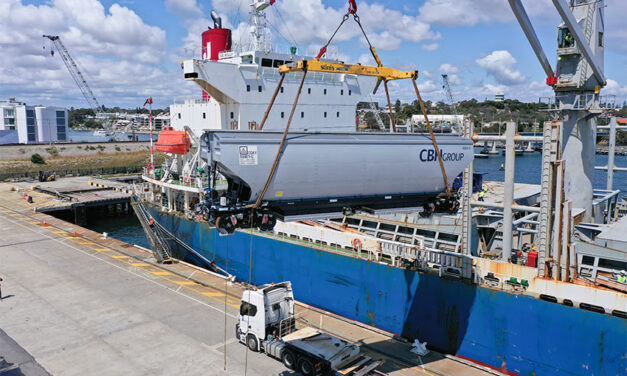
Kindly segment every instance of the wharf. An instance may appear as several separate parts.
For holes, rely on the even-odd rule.
[[[216,375],[298,375],[285,369],[281,363],[262,354],[250,352],[233,337],[243,284],[227,282],[224,278],[183,262],[166,265],[157,264],[149,251],[112,239],[105,239],[99,234],[42,213],[33,212],[33,206],[10,190],[11,184],[0,183],[0,274],[4,279],[2,292],[6,298],[0,302],[0,329],[30,356],[22,371],[27,376],[41,373],[29,373],[26,366],[35,362],[48,372],[57,375],[151,375],[155,374]],[[430,376],[460,375],[479,376],[499,373],[452,357],[433,352],[424,357],[411,353],[409,344],[394,339],[382,332],[300,303],[297,307],[297,316],[304,322],[361,345],[364,352],[377,359],[386,359],[382,371],[395,376],[425,375]]]
[[[39,182],[25,181],[6,184],[14,188],[15,197],[31,196],[33,202],[32,207],[36,212],[46,213],[64,211],[71,211],[74,216],[74,222],[78,224],[84,224],[86,220],[86,212],[88,208],[117,206],[123,211],[130,212],[130,201],[132,193],[123,181],[108,180],[88,177],[69,177],[47,182]]]

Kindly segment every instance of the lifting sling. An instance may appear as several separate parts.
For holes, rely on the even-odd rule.
[[[308,71],[331,73],[351,74],[377,77],[377,83],[374,90],[376,92],[381,82],[383,82],[391,120],[392,131],[396,131],[387,82],[392,80],[405,79],[411,79],[419,103],[422,111],[439,164],[446,191],[446,196],[450,198],[452,194],[438,145],[416,82],[418,71],[400,71],[392,68],[388,68],[383,65],[375,49],[371,44],[361,24],[357,11],[355,0],[349,0],[349,8],[339,25],[328,41],[320,50],[317,56],[311,61],[303,60],[279,66],[281,78],[262,119],[258,130],[262,130],[282,84],[286,74],[292,72],[302,72],[303,74],[297,93],[270,172],[262,190],[252,208],[256,209],[260,207],[264,197],[272,181],[283,153],[287,136],[300,95]],[[360,64],[349,65],[341,63],[329,62],[324,62],[319,59],[327,52],[327,48],[345,21],[349,19],[351,14],[359,26],[368,44],[373,57],[378,66],[364,66]]]

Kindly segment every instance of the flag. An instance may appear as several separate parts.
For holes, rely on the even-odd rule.
[[[153,102],[151,97],[147,98],[149,99],[146,99],[145,104],[144,102],[143,106],[146,106],[146,104],[152,104]]]
[[[270,0],[269,4],[270,2],[270,5],[273,5],[274,4],[276,0]]]

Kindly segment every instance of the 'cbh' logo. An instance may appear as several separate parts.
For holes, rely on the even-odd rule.
[[[435,149],[422,149],[419,154],[419,157],[422,162],[429,162],[436,161],[438,157]],[[464,153],[445,153],[441,149],[440,152],[443,161],[447,162],[448,161],[460,161],[464,158]]]

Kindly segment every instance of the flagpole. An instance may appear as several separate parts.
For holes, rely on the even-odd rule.
[[[154,159],[153,138],[153,127],[152,106],[152,98],[149,98],[149,111],[150,133],[150,163],[153,179],[155,176]]]

